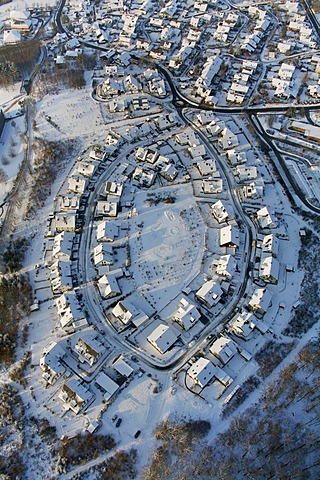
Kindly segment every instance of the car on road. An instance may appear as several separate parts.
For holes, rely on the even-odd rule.
[[[139,437],[141,433],[141,430],[137,430],[135,434],[134,433],[134,437],[135,439]]]
[[[122,419],[120,418],[119,417],[115,425],[117,429],[118,428],[119,428],[122,422]]]

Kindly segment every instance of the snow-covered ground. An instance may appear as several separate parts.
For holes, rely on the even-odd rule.
[[[236,122],[245,140],[250,142],[256,155],[259,174],[265,181],[264,198],[245,205],[250,222],[256,222],[255,213],[262,205],[274,210],[279,225],[273,231],[278,235],[280,272],[277,285],[262,285],[273,294],[272,302],[263,319],[268,329],[264,335],[255,329],[248,342],[224,331],[247,354],[247,359],[239,353],[224,367],[209,351],[213,338],[204,336],[197,344],[203,325],[186,332],[169,320],[173,310],[171,302],[176,301],[182,290],[191,286],[192,295],[207,277],[212,255],[220,256],[219,227],[212,219],[210,203],[219,198],[231,202],[230,192],[223,192],[218,196],[210,196],[210,201],[195,199],[192,181],[187,184],[181,171],[174,183],[158,181],[149,191],[135,186],[126,178],[129,208],[124,200],[117,221],[120,226],[129,226],[126,235],[130,248],[131,264],[126,271],[127,278],[121,279],[125,294],[141,303],[141,308],[148,303],[148,316],[159,315],[135,331],[128,330],[118,335],[107,322],[94,284],[97,271],[90,263],[88,283],[80,286],[92,299],[88,317],[93,324],[85,331],[94,330],[106,350],[97,365],[91,369],[80,361],[71,347],[74,337],[65,333],[60,326],[50,282],[49,270],[45,266],[50,260],[53,239],[45,239],[46,223],[56,192],[66,192],[66,177],[73,169],[77,155],[60,169],[43,208],[39,208],[35,219],[18,224],[15,235],[33,236],[25,260],[23,272],[28,274],[34,294],[40,302],[40,308],[23,321],[29,326],[27,348],[31,353],[31,364],[26,374],[27,388],[19,388],[28,417],[46,418],[57,428],[57,437],[70,436],[85,431],[90,423],[99,420],[99,434],[111,433],[122,449],[134,446],[138,449],[140,468],[148,462],[155,447],[154,428],[166,418],[188,418],[209,420],[213,427],[207,440],[214,442],[215,436],[228,427],[230,420],[221,416],[225,403],[244,382],[259,370],[254,356],[268,341],[289,343],[290,339],[281,334],[290,319],[292,306],[298,298],[303,272],[297,268],[300,245],[299,231],[305,224],[294,211],[280,183],[274,180],[274,172],[261,151],[254,146],[256,142],[242,119],[237,118]],[[32,127],[34,136],[48,141],[61,142],[72,139],[77,141],[79,155],[86,155],[90,146],[103,143],[108,131],[121,128],[124,133],[136,121],[118,113],[112,116],[104,102],[99,103],[92,97],[91,72],[86,73],[86,88],[78,90],[61,89],[55,94],[47,94],[36,102]],[[0,204],[10,191],[23,157],[23,144],[21,135],[26,129],[24,116],[14,117],[19,114],[20,84],[11,89],[0,89],[0,103],[8,119],[0,144],[0,167],[4,172],[0,184]],[[195,394],[187,389],[186,372],[199,356],[204,356],[223,368],[233,381],[227,389],[217,382]],[[110,402],[106,400],[94,381],[100,369],[111,369],[114,360],[122,353],[133,372]],[[147,341],[147,337],[162,320],[172,324],[172,329],[181,336],[179,342],[167,355],[172,362],[181,350],[185,354],[170,369],[157,368],[163,356]],[[77,415],[67,410],[58,396],[62,385],[73,376],[80,377],[94,395],[91,403]],[[43,350],[52,341],[57,341],[67,354],[64,358],[65,374],[53,385],[46,385],[39,365]],[[40,446],[33,447],[29,431],[26,436],[34,456],[26,459],[29,480],[41,480],[55,475],[48,445],[37,457]],[[134,145],[122,147],[113,164],[125,162],[131,167],[135,166],[134,149],[144,141],[141,136]],[[280,369],[291,361],[301,348],[318,330],[316,325],[294,346],[292,352],[272,374],[270,379],[274,380]],[[146,145],[163,139],[161,154],[171,150],[165,142],[175,145],[171,130],[164,133],[154,131],[145,141]],[[182,146],[174,151],[181,158],[189,173],[200,181],[199,172]],[[10,9],[25,9],[32,3],[15,1],[0,7],[0,19],[6,17]],[[259,399],[264,387],[263,382],[235,412],[240,413]],[[236,251],[238,266],[233,287],[240,289],[241,269],[246,252]],[[247,297],[257,287],[250,276],[246,291],[237,308],[247,307]],[[216,325],[219,318],[213,308],[205,321]],[[158,105],[151,110],[156,116],[168,111],[163,100],[163,106]],[[170,203],[153,201],[168,194],[174,200]],[[0,382],[8,382],[8,371],[0,373]],[[119,248],[117,262],[121,263],[125,255]],[[220,333],[226,326],[220,324],[212,334]],[[241,190],[231,173],[234,190]],[[220,316],[229,306],[219,304]],[[17,357],[22,358],[25,348],[19,347]],[[245,235],[243,227],[241,231],[242,249]],[[115,416],[123,421],[116,427]],[[142,430],[139,438],[135,439],[136,430]],[[182,131],[191,131],[191,127],[181,127]],[[220,151],[223,163],[227,156]],[[93,228],[94,222],[90,221],[87,228]],[[133,348],[129,342],[133,340],[137,343]],[[74,262],[73,267],[78,268],[79,263]],[[98,271],[108,271],[108,266]],[[220,115],[227,122],[229,117]],[[90,256],[89,248],[84,254]]]

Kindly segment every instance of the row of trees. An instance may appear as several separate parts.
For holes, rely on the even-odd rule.
[[[19,324],[21,319],[29,310],[32,300],[32,290],[30,285],[23,276],[14,276],[7,279],[4,276],[1,280],[0,287],[0,364],[9,365],[15,360],[15,351],[19,333]]]
[[[37,39],[27,40],[16,45],[5,45],[0,48],[0,81],[4,86],[14,83],[24,73],[32,71],[32,68],[39,56],[40,52],[40,45]]]
[[[51,193],[51,187],[55,180],[59,171],[64,168],[69,159],[74,153],[76,146],[76,140],[69,140],[56,142],[52,141],[48,141],[41,138],[36,138],[33,144],[35,171],[33,176],[32,187],[28,202],[27,212],[26,215],[30,217],[31,215],[36,213],[44,204],[45,201]]]

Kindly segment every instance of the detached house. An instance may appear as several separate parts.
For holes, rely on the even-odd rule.
[[[223,291],[219,283],[212,279],[205,282],[200,289],[196,292],[196,296],[200,302],[204,303],[209,309],[214,306],[220,301]]]
[[[211,212],[213,216],[218,222],[219,223],[223,223],[231,220],[234,219],[234,213],[233,209],[230,204],[228,204],[225,202],[220,200],[215,203],[211,205]]]
[[[265,288],[257,288],[252,295],[248,305],[251,310],[258,313],[262,315],[266,313],[271,303],[272,297],[272,292],[271,292]]]
[[[172,319],[181,325],[183,329],[187,331],[194,326],[201,316],[195,305],[190,302],[187,298],[183,297],[180,300],[178,308],[173,314]]]
[[[170,348],[174,345],[178,338],[174,332],[170,328],[170,327],[164,324],[160,324],[147,338],[147,339],[152,346],[156,349],[162,354],[166,353]]]
[[[56,382],[56,380],[64,374],[66,370],[64,366],[60,361],[66,356],[66,352],[59,344],[55,342],[51,342],[44,350],[40,359],[40,367],[44,372],[42,375],[45,381],[52,385]]]
[[[262,256],[260,263],[259,272],[259,277],[266,282],[275,284],[278,283],[279,275],[279,270],[280,266],[278,261],[277,260],[277,259],[270,255],[267,254]]]
[[[257,220],[259,224],[262,229],[272,229],[277,227],[277,221],[273,211],[269,210],[266,206],[257,211],[256,216],[257,214]]]

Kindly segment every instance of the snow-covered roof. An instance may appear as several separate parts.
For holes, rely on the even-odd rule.
[[[104,390],[105,394],[104,393],[104,398],[105,400],[109,400],[116,392],[119,388],[119,385],[107,375],[103,372],[100,372],[97,376],[95,380],[95,383]]]
[[[231,246],[238,247],[240,244],[240,234],[239,230],[236,226],[232,225],[227,225],[220,230],[220,246]]]
[[[75,233],[63,231],[55,236],[53,241],[52,252],[53,258],[58,259],[62,259],[67,261],[70,260],[72,250],[73,242],[75,237]]]
[[[235,259],[232,255],[228,254],[229,255],[222,255],[219,259],[219,261],[217,267],[217,274],[231,278],[234,274],[237,266],[237,263]]]
[[[265,313],[270,305],[272,298],[273,295],[271,291],[270,291],[265,288],[257,288],[252,295],[252,296],[249,302],[249,306],[252,310],[257,311],[261,313]]]
[[[103,221],[98,223],[97,228],[97,240],[100,241],[106,241],[113,242],[116,237],[118,236],[119,232],[119,227],[115,223],[108,221]]]
[[[171,330],[169,326],[164,324],[159,324],[156,328],[147,338],[147,339],[160,353],[164,353],[176,342],[178,338],[176,334]]]
[[[93,259],[94,263],[96,266],[103,265],[112,265],[114,261],[113,254],[113,248],[110,244],[106,243],[101,243],[94,247],[93,254]]]
[[[112,365],[115,370],[122,375],[126,377],[129,377],[134,371],[132,367],[124,360],[122,356],[120,356]]]
[[[98,281],[98,286],[101,296],[105,298],[118,295],[121,294],[121,290],[118,283],[117,279],[122,275],[122,269],[120,269],[115,272],[113,271],[102,276]]]
[[[263,255],[260,262],[259,273],[260,278],[266,281],[267,282],[273,283],[277,283],[279,278],[279,270],[280,266],[278,260],[271,255],[270,254],[266,254],[264,255]]]
[[[215,219],[220,223],[222,223],[228,220],[230,220],[234,218],[234,213],[233,209],[231,205],[221,200],[218,200],[218,201],[211,205],[211,212]]]
[[[216,372],[216,368],[211,361],[203,357],[201,357],[187,370],[187,374],[198,384],[202,387],[205,387],[214,377]]]
[[[216,280],[212,279],[207,281],[202,285],[202,286],[196,293],[196,297],[200,300],[207,304],[210,308],[215,305],[219,302],[223,292],[220,285]]]
[[[254,316],[252,312],[243,312],[238,315],[235,319],[231,321],[229,325],[230,331],[238,336],[243,338],[247,340],[255,327],[257,319]]]
[[[212,345],[209,350],[212,354],[221,360],[222,363],[225,364],[237,353],[237,346],[233,341],[232,339],[222,336],[216,340]]]
[[[174,313],[172,318],[177,322],[182,325],[185,330],[189,330],[200,318],[200,314],[195,305],[183,296],[180,300],[178,308]]]

